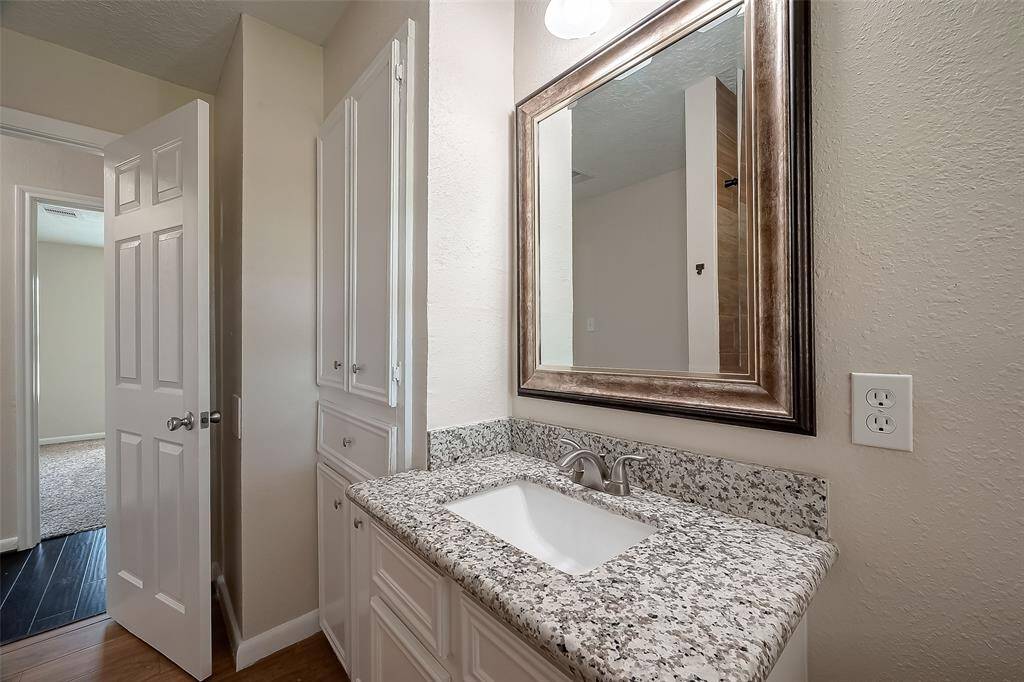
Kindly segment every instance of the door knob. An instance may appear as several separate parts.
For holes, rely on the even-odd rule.
[[[208,429],[210,424],[216,424],[221,422],[221,413],[216,410],[208,412],[204,411],[200,413],[200,429]]]
[[[194,425],[194,414],[187,410],[182,418],[176,417],[172,417],[167,420],[167,427],[169,431],[173,432],[183,427],[187,430],[192,430]]]

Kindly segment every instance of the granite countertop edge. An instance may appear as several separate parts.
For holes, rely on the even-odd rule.
[[[503,452],[434,471],[415,470],[351,485],[346,495],[430,565],[451,578],[501,620],[579,680],[765,680],[809,605],[811,599],[839,552],[833,544],[636,488],[630,497],[617,497],[586,489],[569,481],[552,463],[513,452]],[[658,532],[592,571],[579,576],[565,574],[443,508],[445,503],[518,480],[533,482],[616,513],[657,526]]]

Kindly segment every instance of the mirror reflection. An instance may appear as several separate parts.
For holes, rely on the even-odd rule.
[[[737,7],[644,60],[628,66],[613,79],[540,121],[537,127],[538,197],[537,205],[538,307],[540,365],[684,373],[749,373],[750,239],[745,195],[746,181],[744,106],[744,15]]]

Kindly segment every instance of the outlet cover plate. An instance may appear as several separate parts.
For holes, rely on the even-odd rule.
[[[875,447],[907,451],[913,451],[913,412],[912,375],[895,374],[851,373],[851,427],[853,443]],[[883,415],[895,421],[895,429],[888,433],[872,431],[869,423],[878,423],[871,418],[876,415]],[[871,402],[870,395],[877,390],[885,391],[893,398],[881,404]]]

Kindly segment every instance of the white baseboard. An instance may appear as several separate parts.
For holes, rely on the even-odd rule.
[[[279,625],[249,639],[242,639],[227,586],[222,575],[218,574],[216,580],[218,599],[227,626],[228,636],[235,662],[235,670],[239,671],[278,651],[320,632],[318,613],[316,609]]]
[[[16,550],[18,547],[18,537],[12,537],[0,539],[0,553]]]
[[[44,445],[68,443],[85,441],[101,439],[105,438],[105,433],[101,432],[100,433],[82,434],[75,435],[44,438],[39,438],[39,444]]]

